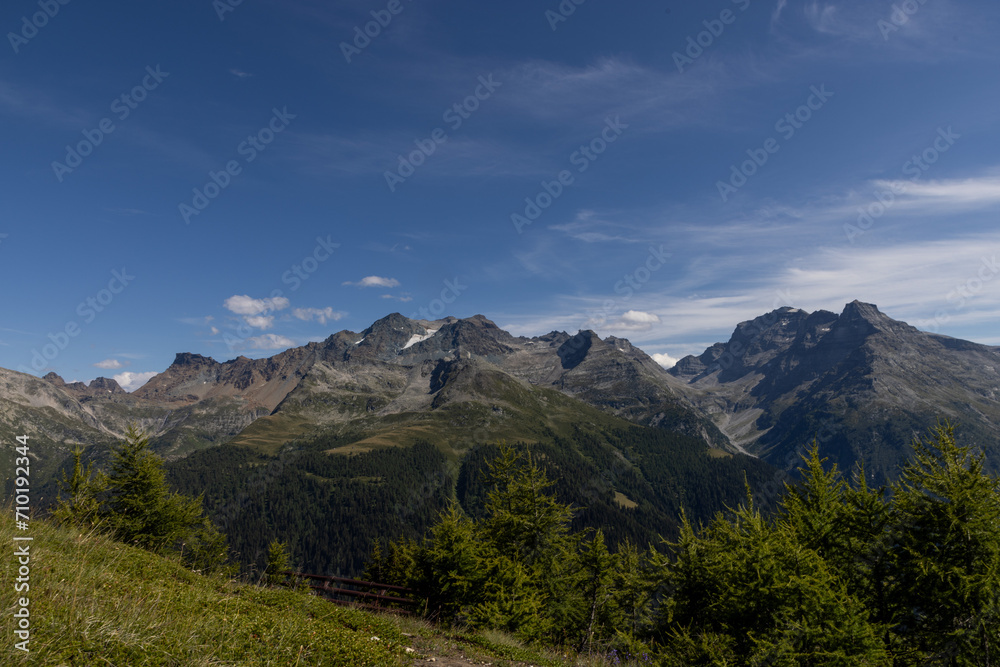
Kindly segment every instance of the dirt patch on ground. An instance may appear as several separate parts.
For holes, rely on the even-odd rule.
[[[533,663],[499,659],[477,655],[476,651],[460,645],[452,640],[439,637],[434,639],[413,637],[415,656],[414,664],[419,666],[430,665],[437,667],[480,667],[490,665],[497,667],[503,666],[510,667],[533,667]]]

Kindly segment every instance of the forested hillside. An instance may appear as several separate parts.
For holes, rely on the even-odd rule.
[[[400,540],[376,547],[368,566],[369,576],[421,590],[429,599],[429,614],[437,620],[476,627],[501,628],[522,637],[664,666],[715,665],[977,665],[995,665],[1000,639],[1000,482],[983,470],[983,456],[957,443],[950,426],[940,426],[917,446],[892,488],[870,488],[861,476],[847,480],[813,448],[803,461],[804,482],[785,491],[774,514],[767,516],[749,496],[733,516],[719,515],[705,525],[686,517],[676,540],[609,548],[603,530],[573,530],[573,509],[552,495],[552,484],[535,454],[507,446],[488,464],[484,511],[473,518],[455,503],[420,540]]]
[[[458,459],[425,442],[352,454],[328,453],[345,442],[333,436],[290,444],[273,456],[228,444],[168,464],[170,482],[187,494],[205,494],[205,510],[229,536],[231,548],[244,567],[263,567],[268,541],[275,538],[290,544],[295,564],[313,573],[359,574],[374,540],[419,537],[453,498],[473,517],[482,513],[484,500],[483,472],[497,451],[496,443],[477,445]],[[556,482],[555,493],[560,500],[576,508],[575,527],[604,527],[612,546],[626,539],[643,544],[662,536],[676,536],[682,510],[697,520],[708,520],[714,513],[737,505],[745,492],[744,478],[754,490],[771,481],[776,470],[751,457],[709,451],[698,439],[654,429],[631,427],[597,432],[581,429],[570,439],[551,434],[549,440],[519,447],[529,452]]]

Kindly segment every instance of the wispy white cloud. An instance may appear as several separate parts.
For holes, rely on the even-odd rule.
[[[772,12],[771,21],[771,26],[772,30],[780,22],[781,16],[783,11],[787,5],[787,0],[778,0],[776,6]]]
[[[130,365],[130,362],[123,363],[116,359],[107,359],[93,364],[94,367],[105,369],[116,370],[124,367]]]
[[[271,333],[256,337],[247,338],[246,342],[247,346],[252,349],[267,350],[274,350],[283,349],[295,346],[295,342],[291,339],[284,336]]]
[[[178,321],[185,324],[197,326],[205,325],[214,320],[214,316],[206,316],[204,317],[188,317],[178,318],[177,322]]]
[[[625,225],[602,218],[600,214],[592,210],[583,209],[577,212],[576,217],[572,222],[556,225],[551,225],[549,229],[562,232],[574,239],[588,243],[603,243],[607,242],[636,243],[642,242],[642,240],[626,234],[626,232],[634,232]]]
[[[274,322],[274,316],[254,315],[249,315],[244,317],[244,320],[250,327],[262,329],[268,329],[272,327]]]
[[[327,307],[322,309],[314,308],[297,308],[293,309],[292,314],[295,318],[305,321],[316,321],[324,325],[329,321],[337,321],[344,317],[345,313],[336,311],[331,307]]]
[[[877,54],[880,60],[935,61],[951,57],[982,57],[984,44],[995,31],[997,21],[980,10],[962,3],[942,2],[920,2],[910,14],[901,10],[902,2],[847,2],[843,0],[811,0],[789,6],[786,0],[780,0],[772,15],[771,30],[785,49],[792,49],[798,58],[854,61]],[[829,38],[818,42],[805,36],[811,32]],[[963,34],[968,39],[956,40],[955,34]]]
[[[0,80],[0,108],[8,114],[32,119],[67,128],[75,128],[88,122],[88,113],[81,110],[71,109],[61,102],[54,99],[47,93],[29,86],[19,85],[13,85],[4,80]]]
[[[917,240],[887,246],[857,247],[848,245],[797,247],[794,255],[776,256],[767,237],[757,246],[750,235],[744,236],[744,252],[718,256],[711,244],[686,248],[687,262],[706,268],[688,272],[687,268],[655,285],[651,282],[627,300],[629,310],[610,313],[594,322],[591,314],[604,312],[609,294],[555,296],[546,314],[504,317],[504,321],[519,335],[535,335],[552,330],[574,331],[590,327],[603,336],[625,330],[632,343],[686,352],[699,351],[698,345],[727,340],[736,324],[783,306],[840,313],[844,305],[856,299],[875,304],[889,316],[925,330],[977,340],[982,337],[960,331],[978,331],[1000,319],[1000,268],[994,270],[1000,257],[1000,232],[987,232],[942,239]],[[753,256],[759,253],[768,259],[762,262]]]
[[[592,63],[578,66],[539,60],[520,63],[501,75],[512,83],[499,102],[520,118],[557,123],[561,128],[578,134],[611,114],[620,114],[623,122],[635,122],[644,131],[660,131],[701,124],[710,116],[710,101],[735,87],[750,84],[751,75],[741,81],[708,59],[699,64],[700,77],[686,77],[672,68],[663,70],[642,66],[617,57],[606,57]],[[566,119],[574,118],[572,127],[566,127]]]
[[[918,211],[923,215],[953,212],[957,209],[980,208],[1000,204],[1000,175],[990,175],[960,179],[921,181],[916,182],[899,180],[881,181],[873,181],[874,185],[882,189],[903,193],[897,196],[898,205],[909,212]]]
[[[807,19],[812,28],[818,32],[833,35],[844,35],[853,33],[856,29],[840,17],[841,15],[836,4],[826,2],[812,1],[805,5],[804,12]]]
[[[396,279],[377,276],[368,276],[356,282],[347,281],[341,284],[345,285],[356,286],[364,288],[371,287],[376,287],[391,288],[400,286],[400,282]]]

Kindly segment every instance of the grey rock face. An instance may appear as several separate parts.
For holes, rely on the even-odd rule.
[[[873,305],[856,301],[846,305],[840,316],[824,311],[810,313],[785,307],[737,326],[729,341],[711,346],[701,356],[682,359],[669,373],[684,383],[683,393],[697,406],[710,415],[732,441],[776,465],[797,464],[797,454],[816,437],[823,452],[846,470],[861,462],[875,479],[887,479],[908,454],[911,441],[941,418],[956,420],[967,441],[988,449],[994,462],[1000,462],[1000,449],[995,442],[1000,431],[1000,354],[996,348],[925,333],[886,316]]]

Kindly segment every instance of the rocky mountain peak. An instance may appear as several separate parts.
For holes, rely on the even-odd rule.
[[[89,388],[92,393],[109,394],[123,394],[127,393],[117,382],[116,380],[103,377],[98,377],[90,383]]]
[[[206,364],[213,364],[218,363],[213,359],[199,354],[191,353],[177,353],[171,366],[185,367],[186,366],[196,366]]]
[[[866,303],[859,300],[855,300],[846,304],[842,312],[842,317],[849,319],[862,319],[874,323],[889,319],[887,316],[880,312],[875,304]]]
[[[397,312],[388,315],[376,321],[364,332],[366,335],[375,334],[382,332],[407,330],[413,328],[416,323]]]
[[[354,345],[348,348],[344,353],[345,360],[355,360],[360,361],[369,360],[390,361],[403,349],[414,336],[423,334],[426,330],[424,326],[397,313],[393,313],[378,320],[362,332],[362,338]]]
[[[501,329],[492,321],[481,315],[477,315],[472,317],[458,320],[442,326],[432,338],[421,344],[426,347],[442,351],[452,350],[463,356],[474,356],[490,359],[513,352],[515,339],[507,332]]]
[[[65,381],[61,376],[54,372],[50,372],[42,377],[42,379],[56,386],[61,387],[65,386]]]
[[[585,359],[592,348],[597,344],[601,343],[601,340],[595,332],[591,330],[582,330],[575,335],[568,338],[558,349],[558,355],[564,369],[571,369],[576,367]]]
[[[782,307],[748,321],[739,323],[730,339],[730,346],[735,341],[739,341],[745,344],[755,343],[761,350],[782,346],[794,339],[801,325],[810,314],[798,308]]]
[[[845,352],[860,347],[870,340],[882,342],[876,344],[895,346],[901,343],[899,339],[920,334],[917,329],[905,323],[894,320],[880,312],[874,304],[864,303],[856,300],[846,305],[840,316],[832,324],[828,333],[822,341],[821,348],[836,348]],[[871,337],[876,334],[880,335],[876,338]]]
[[[808,312],[796,308],[782,307],[748,321],[738,324],[728,342],[721,348],[711,348],[702,355],[702,363],[709,369],[720,367],[726,380],[742,376],[770,362],[790,347],[800,335],[809,316]],[[690,365],[685,364],[678,372]]]
[[[870,333],[883,328],[885,324],[891,320],[879,311],[875,305],[861,302],[856,300],[845,306],[837,323],[838,327],[851,327],[858,331],[865,330]]]

